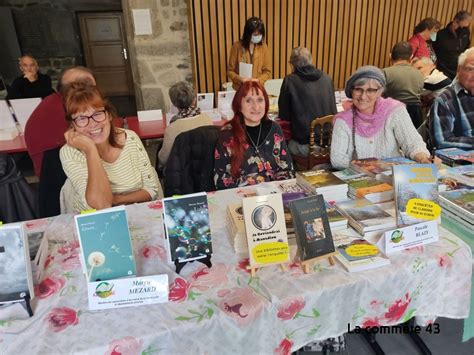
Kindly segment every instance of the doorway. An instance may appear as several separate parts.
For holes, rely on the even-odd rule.
[[[125,116],[132,115],[136,115],[136,108],[133,82],[123,20],[123,16],[121,12],[86,12],[88,13],[77,13],[80,30],[85,65],[93,71],[96,78],[97,84],[101,90],[112,102],[116,107],[119,114]]]

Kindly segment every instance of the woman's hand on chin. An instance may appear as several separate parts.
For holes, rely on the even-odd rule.
[[[76,131],[73,129],[68,129],[70,130],[66,131],[64,135],[66,140],[66,143],[74,148],[78,149],[85,153],[88,153],[92,151],[97,149],[95,144],[94,141],[85,135]]]

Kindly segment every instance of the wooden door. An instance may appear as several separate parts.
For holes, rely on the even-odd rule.
[[[78,14],[79,23],[86,66],[94,72],[98,86],[106,96],[134,95],[134,91],[125,33],[123,23],[123,17],[121,12],[105,12],[100,13],[82,13]]]

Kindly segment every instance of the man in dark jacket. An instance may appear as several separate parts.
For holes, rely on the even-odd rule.
[[[283,120],[291,122],[291,134],[292,138],[289,142],[288,147],[292,154],[307,156],[309,150],[310,122],[316,118],[337,113],[333,84],[331,78],[321,70],[315,68],[312,63],[312,56],[309,50],[303,47],[298,47],[292,50],[290,58],[290,63],[293,69],[293,73],[285,77],[280,92],[278,104],[279,106],[279,117]]]
[[[40,73],[36,59],[29,55],[24,55],[19,60],[20,68],[22,75],[14,80],[8,92],[8,99],[15,99],[39,97],[43,98],[53,93],[51,78],[47,75]]]
[[[450,23],[443,29],[437,32],[436,39],[433,43],[433,47],[437,57],[437,68],[441,71],[452,80],[453,80],[456,75],[458,64],[458,56],[470,46],[470,32],[469,28],[471,20],[471,14],[464,10],[458,12]]]

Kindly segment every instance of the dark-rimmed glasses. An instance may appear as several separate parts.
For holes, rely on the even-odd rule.
[[[353,96],[357,96],[358,97],[363,95],[363,93],[366,93],[367,97],[372,98],[375,96],[380,89],[370,88],[363,90],[365,89],[359,88],[353,88],[352,91]]]
[[[95,111],[91,116],[82,115],[72,119],[72,120],[77,127],[81,127],[82,128],[88,126],[90,119],[92,119],[96,122],[98,123],[103,122],[106,118],[106,110]]]

